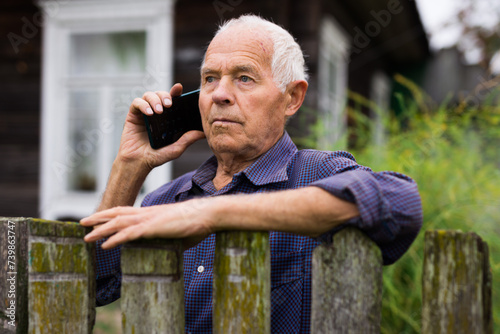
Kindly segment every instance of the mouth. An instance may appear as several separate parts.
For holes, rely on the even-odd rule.
[[[234,124],[238,124],[240,123],[236,121],[228,118],[214,118],[212,122],[212,124],[217,126],[218,125]]]

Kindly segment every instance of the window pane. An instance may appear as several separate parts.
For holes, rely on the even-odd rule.
[[[68,185],[70,190],[79,191],[96,191],[97,167],[98,145],[103,136],[99,131],[97,119],[97,115],[99,108],[99,93],[95,90],[81,90],[79,91],[70,91],[69,96],[69,144],[71,149],[67,152],[71,155],[71,169],[68,175]]]
[[[146,39],[145,32],[127,32],[123,33],[83,34],[76,34],[71,36],[70,76],[109,76],[133,74],[139,74],[144,72],[146,60],[145,53],[145,43]]]
[[[110,159],[114,159],[118,151],[119,147],[124,124],[130,105],[135,97],[133,87],[127,87],[114,90],[113,92],[111,112],[110,114],[113,125],[112,144],[112,153]]]
[[[139,92],[136,87],[129,86],[131,87],[126,87],[115,89],[112,96],[112,104],[110,116],[111,116],[111,121],[113,125],[112,132],[112,145],[112,152],[109,156],[110,162],[109,160],[110,166],[115,158],[118,152],[124,125],[127,114],[129,110],[129,107],[133,100]],[[144,184],[141,188],[140,193],[141,194],[145,193],[145,188]]]

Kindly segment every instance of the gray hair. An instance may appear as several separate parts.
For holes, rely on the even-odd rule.
[[[247,14],[231,20],[227,21],[221,25],[215,33],[214,38],[224,31],[231,27],[239,25],[246,24],[263,29],[269,36],[273,44],[273,54],[271,62],[271,70],[273,75],[273,79],[280,90],[284,93],[287,85],[292,82],[298,80],[308,80],[308,76],[303,53],[299,45],[290,33],[280,26],[256,15],[251,15]]]

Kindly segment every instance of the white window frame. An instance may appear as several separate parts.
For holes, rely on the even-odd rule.
[[[370,93],[370,100],[375,104],[376,110],[371,109],[372,129],[372,142],[379,146],[383,146],[386,141],[386,130],[384,122],[384,118],[388,117],[388,112],[390,107],[391,81],[387,74],[386,74],[380,70],[374,72],[371,80]]]
[[[348,69],[349,59],[350,43],[349,36],[335,20],[333,17],[328,15],[323,18],[320,28],[320,37],[318,67],[318,107],[320,113],[319,118],[323,125],[318,144],[320,148],[327,149],[336,149],[345,148],[346,143],[341,141],[345,136],[347,124],[347,119],[345,113],[345,108],[347,100]],[[336,65],[335,77],[331,78],[331,63]],[[330,90],[332,85],[335,87],[335,91]]]
[[[63,217],[84,217],[95,211],[106,184],[113,159],[105,156],[110,151],[111,134],[103,132],[102,149],[99,150],[96,190],[88,192],[69,191],[67,185],[67,177],[62,175],[61,170],[57,168],[57,163],[68,166],[68,153],[69,141],[65,134],[68,127],[67,117],[68,113],[68,86],[66,82],[69,56],[70,36],[76,33],[107,33],[137,31],[144,31],[146,35],[146,67],[148,74],[154,76],[154,84],[149,80],[147,90],[166,90],[172,85],[173,37],[173,8],[174,0],[148,0],[136,1],[114,0],[43,0],[38,3],[44,14],[42,79],[40,198],[40,217],[47,219],[57,219]],[[137,198],[136,205],[140,203],[145,195],[171,179],[171,164],[167,163],[151,172],[144,184],[144,193]],[[149,79],[144,77],[132,90],[140,97],[146,88],[144,81]],[[109,126],[105,120],[101,120],[100,127]]]

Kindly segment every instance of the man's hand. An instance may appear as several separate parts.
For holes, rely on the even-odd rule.
[[[152,92],[146,92],[142,98],[137,98],[133,100],[126,118],[121,140],[118,158],[125,162],[130,162],[139,163],[150,170],[169,161],[176,159],[193,143],[198,140],[204,138],[203,132],[199,131],[191,131],[183,135],[177,142],[157,150],[151,148],[149,142],[143,114],[150,115],[163,112],[163,107],[170,107],[172,104],[172,97],[181,95],[182,91],[182,84],[176,84],[171,88],[170,93],[162,91]]]
[[[136,98],[132,103],[126,118],[118,154],[113,164],[106,189],[97,211],[108,209],[113,207],[133,205],[145,179],[152,169],[167,162],[177,158],[194,142],[204,137],[204,133],[200,131],[190,131],[184,134],[179,140],[172,144],[157,150],[151,148],[144,119],[144,115],[163,112],[163,107],[171,106],[171,98],[182,94],[182,84],[175,84],[169,92],[146,92],[142,98]]]
[[[94,226],[94,230],[83,239],[87,242],[93,242],[109,236],[107,241],[101,245],[103,249],[110,249],[126,242],[140,238],[168,238],[183,239],[184,247],[188,248],[196,244],[214,232],[213,223],[210,218],[208,203],[211,199],[193,199],[185,202],[138,208],[130,207],[118,207],[98,212],[80,221],[82,226]]]

